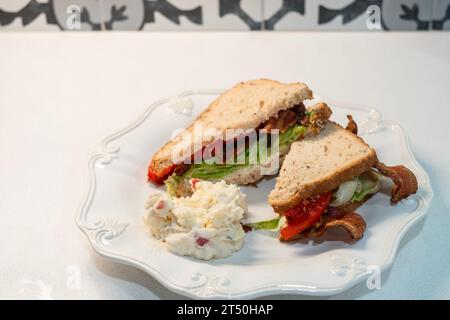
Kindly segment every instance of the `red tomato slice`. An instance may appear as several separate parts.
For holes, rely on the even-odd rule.
[[[175,165],[170,166],[165,169],[159,174],[153,171],[151,164],[148,169],[148,180],[156,184],[163,184],[164,180],[175,170]]]
[[[331,192],[323,194],[311,199],[307,199],[298,205],[292,208],[285,212],[285,216],[289,225],[280,230],[281,237],[285,240],[289,240],[315,223],[320,217],[328,206],[329,203],[332,197],[332,193]]]

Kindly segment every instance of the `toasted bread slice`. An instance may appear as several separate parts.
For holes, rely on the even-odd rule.
[[[280,111],[288,109],[308,99],[313,99],[312,91],[304,83],[292,83],[286,84],[271,80],[265,79],[260,79],[239,83],[221,95],[208,106],[191,124],[186,130],[191,137],[190,148],[194,153],[200,150],[193,150],[198,146],[203,147],[212,142],[209,140],[203,140],[208,137],[199,137],[202,141],[196,141],[197,137],[194,134],[194,123],[200,124],[204,130],[211,128],[223,132],[227,129],[255,129]],[[167,143],[156,152],[150,165],[153,172],[158,175],[166,169],[174,164],[172,160],[172,151],[177,145],[185,142],[182,135],[179,135]]]
[[[350,180],[368,170],[377,163],[377,156],[375,150],[369,147],[362,139],[334,122],[328,122],[324,129],[317,136],[307,139],[300,140],[293,143],[280,171],[279,176],[276,180],[276,185],[269,195],[269,202],[276,213],[281,213],[298,204],[303,200],[319,194],[331,191],[338,187],[341,183]]]

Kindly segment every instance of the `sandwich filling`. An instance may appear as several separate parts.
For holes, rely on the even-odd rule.
[[[381,163],[377,163],[376,169],[372,169],[349,181],[344,182],[335,190],[306,199],[283,213],[275,219],[251,224],[252,229],[280,229],[280,239],[286,241],[301,238],[321,236],[330,227],[342,227],[347,230],[353,239],[359,239],[363,236],[365,229],[365,222],[362,217],[353,211],[380,190],[381,183],[385,177],[390,178],[394,184],[392,188],[391,199],[394,203],[417,191],[417,181],[413,173],[403,166],[388,167]]]
[[[276,156],[280,162],[289,151],[291,144],[295,141],[303,138],[308,135],[314,135],[318,133],[323,125],[329,117],[331,111],[326,107],[324,112],[306,111],[305,106],[301,103],[290,109],[281,111],[276,115],[261,125],[258,129],[263,129],[269,133],[275,129],[279,130],[278,141],[278,152],[272,152],[270,143],[271,135],[259,136],[257,140],[250,143],[244,140],[245,143],[239,143],[238,139],[222,142],[224,151],[230,146],[234,146],[234,159],[223,159],[222,163],[208,162],[203,160],[203,163],[186,164],[182,163],[174,166],[163,180],[169,193],[174,196],[183,196],[188,195],[191,191],[189,180],[194,179],[216,181],[224,180],[228,183],[247,184],[255,182],[262,177],[260,172],[262,167],[269,167]],[[252,163],[249,160],[252,154],[257,154],[257,163]],[[266,150],[263,154],[260,149],[260,145],[267,146]],[[149,169],[149,179],[155,181]],[[265,142],[260,140],[265,138]],[[244,161],[238,161],[239,158]]]
[[[376,171],[372,169],[349,181],[344,182],[334,191],[318,195],[312,198],[307,199],[285,212],[286,222],[280,231],[280,236],[282,240],[290,240],[302,233],[309,236],[323,233],[325,225],[330,221],[344,218],[347,212],[346,208],[350,205],[358,206],[379,190],[381,176]],[[365,227],[365,222],[361,217],[357,222],[360,226],[356,229],[360,231],[356,233],[351,233],[352,238],[358,239],[362,237]]]

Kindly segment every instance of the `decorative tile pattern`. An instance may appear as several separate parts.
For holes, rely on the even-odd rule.
[[[143,26],[147,9],[146,2],[141,0],[102,0],[100,3],[100,8],[101,14],[106,30],[139,30]]]
[[[57,23],[62,30],[84,31],[99,30],[106,29],[103,23],[98,0],[54,0],[49,2],[52,6]]]
[[[435,0],[434,2],[433,15],[433,20],[431,25],[431,29],[434,30],[450,30],[450,0]]]
[[[143,15],[144,19],[141,28],[145,30],[194,30],[203,26],[203,9],[201,5],[201,1],[174,1],[160,0],[156,1],[144,0],[144,13]]]
[[[13,0],[0,0],[0,30],[95,30],[99,31],[114,30],[284,30],[420,30],[450,30],[450,0]]]
[[[267,27],[267,29],[284,30],[372,30],[378,29],[387,30],[428,30],[433,12],[433,1],[425,0],[320,0],[310,1],[280,0],[276,1],[270,0],[264,0],[265,17],[266,21],[276,16],[280,12],[287,12],[275,24]],[[293,1],[298,3],[297,9],[304,7],[303,13],[299,11],[294,13],[292,10],[283,10],[289,9]]]
[[[366,18],[365,14],[368,4],[365,0],[362,6],[359,1],[341,0],[317,0],[313,1],[303,0],[264,0],[264,9],[266,25],[266,29],[273,30],[334,30],[338,29],[355,30],[361,30],[366,29]]]
[[[0,0],[0,30],[20,30],[24,29],[39,30],[57,30],[60,28],[57,24],[55,14],[51,2],[47,1],[25,0],[19,0],[15,1],[7,0]]]
[[[429,30],[432,18],[433,8],[433,1],[421,0],[423,1],[411,0],[402,0],[388,1],[384,0],[383,2],[382,15],[384,23],[387,29],[394,30],[420,30],[424,31]]]
[[[258,0],[184,0],[156,1],[144,0],[147,5],[145,16],[146,22],[143,27],[143,30],[261,30],[262,8],[262,2]],[[171,10],[166,9],[168,4]]]

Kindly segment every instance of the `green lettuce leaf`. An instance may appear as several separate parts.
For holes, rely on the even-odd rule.
[[[192,164],[187,172],[182,176],[188,178],[196,178],[205,180],[210,179],[221,179],[239,169],[244,168],[248,166],[248,164],[211,164],[204,163],[200,164]]]
[[[273,230],[278,228],[281,217],[277,217],[277,218],[270,220],[253,223],[246,225],[248,226],[255,230]]]
[[[370,171],[364,173],[358,177],[359,183],[358,189],[357,190],[353,195],[351,199],[351,202],[358,202],[363,200],[367,195],[376,193],[379,189],[380,182],[379,181],[378,177]]]
[[[200,164],[191,164],[187,172],[183,174],[183,178],[195,178],[207,180],[217,180],[222,179],[238,170],[249,166],[249,156],[251,151],[253,152],[255,148],[258,148],[258,143],[257,141],[245,149],[245,163],[223,164],[209,164],[204,162]],[[286,131],[279,135],[279,146],[280,150],[287,147],[306,133],[306,128],[300,125],[295,124]],[[257,152],[258,162],[262,162],[263,159],[258,150]],[[268,147],[266,158],[270,156],[270,148]]]
[[[307,129],[304,126],[297,124],[294,125],[288,128],[285,132],[280,134],[279,137],[279,144],[280,148],[285,146],[289,146],[295,141],[299,139],[302,135],[306,134]]]
[[[358,178],[355,178],[355,179],[342,183],[334,193],[333,195],[333,199],[334,199],[330,205],[331,206],[335,207],[339,207],[346,204],[352,200],[352,198],[357,190],[358,185],[361,185]]]

